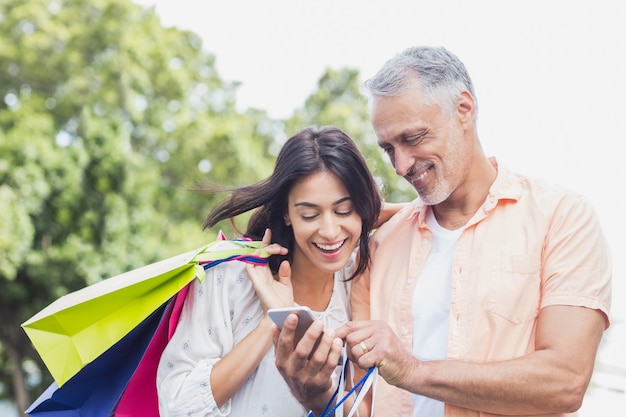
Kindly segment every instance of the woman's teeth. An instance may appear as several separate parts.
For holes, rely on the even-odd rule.
[[[344,245],[345,241],[343,241],[333,245],[327,245],[315,243],[316,246],[321,249],[325,251],[333,251],[338,249]]]

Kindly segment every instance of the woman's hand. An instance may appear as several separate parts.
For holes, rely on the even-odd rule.
[[[293,290],[291,282],[291,270],[288,261],[283,261],[280,266],[277,277],[274,277],[268,265],[256,265],[250,264],[246,265],[246,270],[251,280],[256,293],[260,300],[265,313],[270,308],[293,306],[294,302]],[[288,253],[287,249],[276,243],[271,244],[271,232],[268,228],[263,237],[261,249],[266,251],[271,255],[284,255]]]
[[[331,375],[338,366],[343,346],[342,340],[336,337],[333,329],[324,329],[324,323],[318,320],[311,325],[296,345],[296,330],[298,318],[297,314],[289,314],[283,326],[282,332],[275,327],[273,336],[274,340],[276,365],[295,398],[307,409],[313,410],[314,414],[319,416],[334,392],[335,388],[332,382]]]

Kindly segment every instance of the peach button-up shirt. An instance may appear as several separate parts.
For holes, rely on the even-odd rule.
[[[511,173],[499,166],[497,176],[484,203],[467,224],[455,246],[451,278],[451,300],[449,314],[448,358],[479,362],[506,360],[522,356],[534,350],[536,317],[543,307],[554,305],[582,306],[603,312],[608,328],[611,297],[611,262],[608,247],[594,209],[587,200],[577,194]],[[353,281],[352,304],[353,320],[370,319],[387,321],[401,339],[406,349],[412,351],[412,302],[414,289],[432,245],[433,235],[424,220],[427,207],[418,198],[375,232],[371,239],[372,255],[372,269]],[[412,415],[410,393],[387,384],[379,377],[375,394],[374,417],[408,417]],[[491,415],[445,404],[445,417],[474,417]]]

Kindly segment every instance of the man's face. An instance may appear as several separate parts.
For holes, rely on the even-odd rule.
[[[423,105],[421,97],[421,88],[413,87],[401,96],[377,97],[372,98],[371,120],[378,139],[379,146],[387,153],[397,173],[411,183],[425,204],[435,205],[447,200],[454,191],[461,185],[469,170],[472,156],[470,139],[465,137],[463,128],[456,108],[452,115],[445,114],[438,105]]]

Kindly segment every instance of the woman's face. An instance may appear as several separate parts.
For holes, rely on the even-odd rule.
[[[288,200],[288,211],[285,217],[286,224],[292,226],[295,242],[293,258],[294,267],[302,267],[298,263],[309,263],[311,267],[330,273],[334,273],[344,267],[359,241],[361,233],[362,219],[355,211],[351,197],[343,183],[332,173],[324,171],[312,175],[296,183],[291,189]]]

